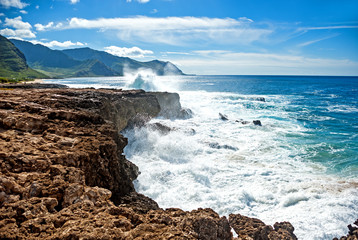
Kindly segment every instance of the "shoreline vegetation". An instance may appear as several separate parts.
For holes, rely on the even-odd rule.
[[[0,77],[0,83],[3,84],[17,84],[21,83],[26,84],[43,83],[44,83],[44,80],[42,79],[24,79],[10,78]]]

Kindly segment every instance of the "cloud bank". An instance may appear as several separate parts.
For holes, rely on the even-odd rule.
[[[72,18],[58,26],[53,24],[49,25],[36,24],[37,29],[49,30],[54,29],[60,30],[71,29],[97,29],[103,32],[108,31],[114,31],[115,35],[121,40],[129,42],[143,42],[158,43],[172,45],[200,44],[204,42],[213,41],[224,44],[233,43],[249,44],[266,36],[272,32],[272,30],[254,27],[252,19],[244,18],[237,19],[229,18],[186,17],[174,17],[158,18],[142,16],[127,18],[101,18],[92,20],[81,18]]]
[[[342,60],[323,58],[311,58],[302,56],[281,54],[259,53],[237,52],[218,50],[206,50],[204,51],[196,51],[190,52],[194,55],[185,59],[179,59],[172,61],[176,64],[185,72],[190,73],[200,72],[200,74],[214,74],[237,75],[274,75],[278,73],[285,75],[347,75],[358,76],[358,62],[352,61],[347,59]]]
[[[50,48],[55,47],[66,48],[74,46],[85,46],[86,44],[79,42],[66,41],[62,42],[57,41],[45,42],[34,40],[29,41],[34,44],[40,44]]]
[[[79,0],[70,0],[71,4],[75,4],[81,1]]]
[[[148,55],[153,54],[153,51],[149,50],[143,50],[137,47],[128,48],[124,47],[110,46],[109,47],[105,47],[105,50],[106,52],[116,56],[122,57],[126,57],[141,58],[145,57],[145,55]]]
[[[151,0],[136,0],[137,2],[142,3],[146,3],[150,1]],[[128,2],[132,2],[132,0],[125,0]]]
[[[8,8],[12,7],[22,9],[29,5],[30,4],[25,3],[20,0],[0,0],[0,5],[1,5],[6,8]]]
[[[35,33],[31,31],[32,27],[31,24],[27,22],[23,22],[21,15],[17,17],[12,19],[8,18],[5,18],[5,21],[4,26],[9,27],[4,29],[0,30],[0,34],[10,37],[23,38],[34,38],[36,37]]]

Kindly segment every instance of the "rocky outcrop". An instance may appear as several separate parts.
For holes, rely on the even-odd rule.
[[[279,239],[292,240],[296,240],[297,238],[293,233],[294,227],[288,222],[275,223],[273,227],[264,223],[260,220],[255,218],[251,218],[237,214],[230,214],[229,221],[230,225],[238,235],[238,239],[244,239],[249,240],[253,239],[258,240],[274,240]]]
[[[135,191],[132,182],[138,175],[138,168],[126,159],[122,152],[128,141],[120,133],[125,127],[142,125],[151,118],[162,115],[164,109],[171,109],[167,102],[163,108],[164,99],[171,99],[176,105],[169,114],[180,114],[182,108],[174,101],[177,97],[168,93],[148,93],[139,90],[133,91],[80,89],[14,89],[0,89],[0,239],[233,239],[228,219],[221,217],[211,209],[200,209],[189,212],[178,209],[161,209],[155,201]],[[282,231],[292,233],[290,225],[284,223],[272,230],[272,234]],[[231,224],[235,229],[238,224],[231,219]]]
[[[348,235],[346,236],[342,236],[339,240],[354,240],[358,240],[358,219],[354,222],[353,226],[350,224],[347,226],[349,230]],[[337,238],[332,239],[335,240],[337,240],[339,239]]]
[[[181,107],[179,94],[175,93],[159,92],[152,92],[151,94],[155,95],[161,108],[160,112],[157,117],[161,117],[171,119],[187,119],[191,117],[193,113],[190,109],[184,109]]]

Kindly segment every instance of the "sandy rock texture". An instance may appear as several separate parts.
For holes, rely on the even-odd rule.
[[[0,90],[0,239],[233,239],[230,224],[236,231],[240,239],[251,239],[258,231],[260,236],[278,236],[261,239],[296,239],[293,233],[293,227],[288,223],[281,223],[273,228],[260,223],[259,230],[252,230],[256,220],[242,218],[237,215],[230,216],[230,223],[226,217],[221,217],[211,209],[199,209],[188,212],[178,209],[161,209],[155,201],[135,191],[132,181],[138,176],[139,171],[137,167],[126,159],[122,152],[128,141],[120,133],[124,128],[138,126],[159,115],[188,117],[189,112],[181,109],[178,95],[171,93],[148,93],[138,90],[133,91],[53,88],[5,88]],[[172,110],[167,103],[172,101],[175,106]]]

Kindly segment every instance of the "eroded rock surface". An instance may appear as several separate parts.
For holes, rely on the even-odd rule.
[[[123,150],[128,141],[118,132],[139,119],[144,122],[158,115],[161,110],[156,94],[136,91],[76,89],[9,89],[0,91],[0,239],[171,239],[230,239],[231,235],[228,221],[209,209],[205,209],[187,212],[177,209],[161,210],[155,201],[135,192],[132,182],[138,175],[138,168],[123,157]],[[160,93],[160,98],[172,99],[172,95]],[[180,105],[176,104],[174,111],[180,110]],[[169,110],[169,104],[164,107]]]
[[[338,239],[342,240],[358,240],[358,219],[354,222],[353,226],[352,224],[350,224],[347,226],[349,230],[348,234],[346,235],[348,236],[342,236],[342,237]],[[334,238],[334,240],[339,240],[337,239],[339,238]]]
[[[182,117],[180,104],[176,103],[177,96],[169,93],[146,93],[141,91],[102,90],[84,89],[9,89],[0,91],[0,239],[224,239],[233,239],[229,222],[225,217],[221,217],[211,209],[200,209],[189,212],[178,209],[160,209],[155,201],[135,191],[132,182],[138,175],[138,168],[126,159],[122,152],[128,141],[118,132],[131,125],[135,126],[143,124],[155,116],[168,117]],[[269,228],[268,234],[292,234],[293,228],[289,223],[280,223],[273,229]],[[171,109],[168,103],[162,108],[166,98],[173,102],[175,108]],[[239,224],[231,219],[230,222],[236,231]],[[238,231],[238,236],[243,236],[241,231],[248,232],[245,228]]]
[[[298,238],[293,234],[294,227],[288,222],[275,223],[273,227],[264,223],[260,220],[255,218],[251,218],[238,214],[230,214],[229,221],[230,225],[238,235],[238,239],[249,240],[253,239],[256,240],[274,240],[278,239],[287,240],[295,240]]]

